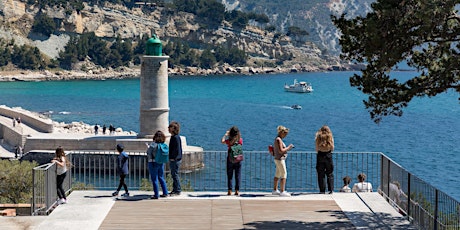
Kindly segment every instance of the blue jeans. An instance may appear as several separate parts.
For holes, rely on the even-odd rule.
[[[148,165],[149,170],[151,178],[153,185],[154,193],[154,197],[158,198],[159,196],[159,192],[158,181],[159,181],[162,188],[163,194],[164,195],[168,195],[168,193],[165,179],[164,178],[164,164],[160,164],[155,162],[149,162]]]
[[[181,191],[180,179],[179,174],[179,169],[181,164],[181,160],[177,161],[170,161],[170,164],[171,176],[173,180],[173,193],[180,193]]]

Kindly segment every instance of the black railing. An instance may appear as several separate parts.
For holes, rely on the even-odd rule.
[[[460,204],[456,200],[410,173],[382,153],[336,152],[333,155],[335,181],[334,186],[337,192],[342,186],[342,177],[349,175],[353,180],[351,186],[356,180],[358,174],[364,172],[367,176],[367,181],[373,184],[374,190],[379,192],[394,207],[412,223],[422,229],[460,229]],[[227,151],[206,151],[193,153],[185,153],[180,171],[181,181],[189,191],[227,191],[226,162]],[[73,165],[66,187],[70,189],[72,183],[88,188],[100,190],[114,190],[119,182],[116,170],[116,162],[117,152],[72,152],[68,155]],[[246,151],[242,169],[242,183],[240,187],[241,191],[271,191],[273,186],[273,179],[275,168],[273,157],[264,151]],[[302,192],[311,193],[318,192],[316,166],[316,152],[290,152],[286,162],[288,174],[286,187],[289,192]],[[48,214],[57,199],[55,184],[55,166],[49,164],[34,168],[34,202],[33,206],[35,214]],[[129,153],[130,157],[129,163],[130,173],[126,181],[130,190],[137,190],[141,188],[143,181],[150,185],[147,163],[145,153]]]

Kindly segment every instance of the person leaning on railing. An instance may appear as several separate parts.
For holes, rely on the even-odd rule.
[[[317,154],[316,168],[317,172],[319,189],[321,194],[325,194],[325,186],[324,177],[327,176],[327,182],[329,194],[332,194],[334,187],[334,181],[333,170],[334,168],[332,158],[332,153],[334,150],[334,142],[333,135],[330,129],[327,125],[323,125],[317,132],[315,136],[315,147]]]

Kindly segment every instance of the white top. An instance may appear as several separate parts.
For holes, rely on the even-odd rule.
[[[351,188],[347,185],[344,185],[340,190],[340,192],[351,192]]]
[[[62,159],[62,165],[64,166],[59,165],[61,164],[56,164],[57,169],[56,170],[57,175],[61,175],[67,171],[66,159],[63,156]]]
[[[374,191],[372,189],[372,184],[368,182],[358,182],[360,183],[355,183],[352,189],[352,192],[370,192]]]

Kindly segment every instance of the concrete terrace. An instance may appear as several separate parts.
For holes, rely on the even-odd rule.
[[[143,191],[132,191],[129,198],[119,200],[111,196],[111,191],[73,191],[68,198],[69,203],[56,207],[49,216],[32,216],[0,217],[0,229],[5,230],[28,229],[83,229],[87,230],[96,229],[416,229],[377,193],[336,193],[330,194],[294,193],[292,197],[281,197],[259,192],[242,191],[241,196],[227,196],[225,191],[221,192],[184,192],[181,196],[164,198],[157,200],[149,199],[153,192]],[[81,135],[53,133],[41,133],[22,123],[21,128],[21,135],[46,138],[53,140],[79,139],[94,138],[95,134],[85,134]],[[11,118],[0,116],[0,125],[7,130],[15,131]],[[12,158],[11,145],[4,148],[0,147],[0,158]],[[114,136],[113,139],[122,138]]]
[[[118,199],[111,196],[111,191],[73,191],[68,198],[69,203],[57,207],[49,216],[21,217],[0,217],[0,229],[14,230],[19,229],[83,229],[87,230],[96,229],[416,229],[406,220],[377,193],[338,193],[328,194],[296,193],[291,197],[281,197],[259,192],[244,192],[239,196],[227,196],[225,192],[184,192],[179,196],[164,198],[157,200],[149,199],[153,192],[145,191],[131,191],[130,198]]]

